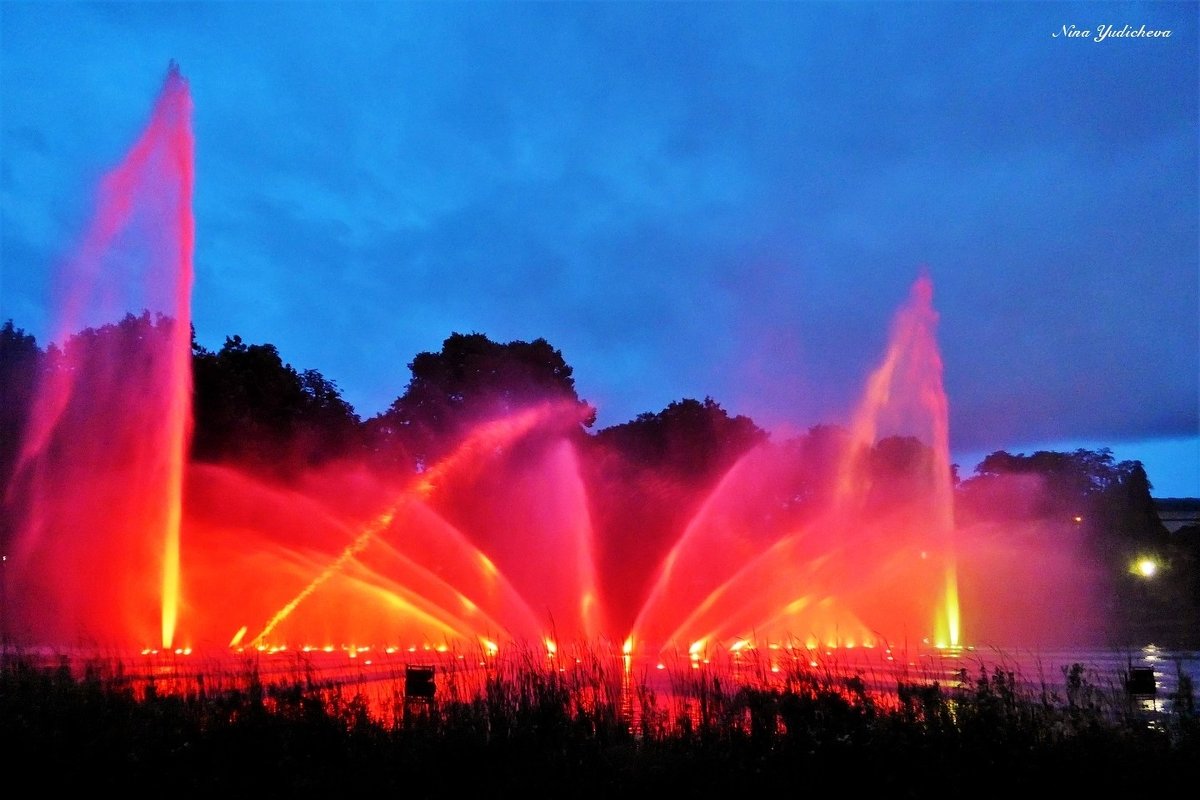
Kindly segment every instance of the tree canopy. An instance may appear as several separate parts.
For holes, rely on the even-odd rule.
[[[22,434],[32,406],[33,394],[42,365],[43,354],[37,344],[35,337],[14,326],[12,320],[8,320],[0,329],[0,488],[7,485],[18,457]]]
[[[685,477],[704,480],[729,467],[735,459],[755,445],[766,441],[768,434],[745,415],[731,417],[712,397],[706,397],[703,402],[688,398],[672,402],[660,412],[641,413],[632,421],[612,426],[597,432],[598,441],[620,452],[630,461],[643,467],[668,470]]]
[[[221,349],[213,353],[193,342],[194,418],[193,457],[200,461],[245,460],[278,474],[348,455],[361,447],[360,420],[351,406],[342,398],[336,384],[314,369],[299,371],[283,361],[274,344],[247,344],[237,335],[227,338]]]
[[[580,430],[595,423],[595,410],[577,396],[572,370],[560,352],[543,339],[498,343],[479,333],[454,333],[444,340],[441,351],[419,353],[409,365],[412,376],[405,390],[386,411],[370,421],[372,444],[386,458],[404,458],[416,465],[428,465],[447,453],[472,425],[547,402],[562,404],[569,424]]]

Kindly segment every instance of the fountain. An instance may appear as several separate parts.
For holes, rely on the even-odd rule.
[[[338,465],[313,471],[286,486],[266,482],[236,465],[186,463],[189,430],[192,144],[188,84],[172,66],[146,130],[104,182],[83,246],[65,266],[57,364],[37,392],[36,411],[8,497],[19,523],[6,569],[5,630],[26,642],[129,648],[453,648],[467,641],[493,651],[511,642],[536,642],[553,654],[561,642],[613,642],[628,654],[686,653],[695,660],[762,644],[810,648],[890,647],[906,643],[955,648],[963,638],[947,409],[930,277],[920,275],[895,320],[887,348],[846,428],[818,428],[795,440],[762,444],[743,455],[720,479],[663,551],[661,562],[632,589],[601,551],[578,435],[576,407],[545,403],[481,422],[448,457],[415,475],[383,476],[363,465]],[[156,311],[115,324],[116,337],[67,337],[98,313],[111,315],[121,302]],[[986,569],[972,562],[976,602],[987,604]]]
[[[921,641],[933,636],[942,647],[959,644],[957,589],[951,534],[953,526],[947,407],[935,338],[931,280],[921,276],[897,318],[886,358],[872,376],[844,441],[838,442],[832,459],[822,466],[832,477],[795,522],[781,529],[762,518],[781,504],[764,493],[778,474],[794,471],[807,454],[764,445],[743,457],[724,477],[667,556],[625,647],[632,650],[644,639],[656,647],[683,647],[695,657],[712,648],[731,648],[761,640],[811,648],[885,644],[902,640]],[[870,462],[880,431],[886,426],[891,433],[923,434],[934,446],[918,451],[919,459],[904,477],[917,483],[900,494],[878,485]]]
[[[57,340],[62,346],[50,354],[54,366],[43,372],[11,485],[6,493],[17,518],[17,534],[6,563],[5,632],[56,642],[133,640],[171,645],[177,620],[183,473],[190,423],[190,303],[193,239],[192,199],[193,141],[190,125],[191,103],[187,83],[172,63],[146,128],[120,163],[104,177],[91,222],[75,255],[59,270]],[[107,335],[69,336],[89,323],[113,319],[131,307],[153,310],[107,325]]]

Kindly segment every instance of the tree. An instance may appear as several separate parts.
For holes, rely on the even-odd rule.
[[[474,425],[546,402],[562,404],[566,428],[579,431],[594,424],[595,410],[577,396],[571,367],[565,361],[561,353],[544,339],[498,343],[479,333],[465,334],[456,333],[445,339],[439,352],[422,352],[408,365],[413,375],[404,393],[393,402],[389,409],[370,421],[371,438],[376,451],[385,459],[406,461],[415,466],[430,465],[450,451]]]
[[[747,451],[766,440],[768,435],[746,416],[731,416],[710,397],[701,402],[690,398],[671,403],[660,412],[640,414],[632,421],[606,428],[587,440],[585,463],[597,546],[614,622],[630,625],[656,568],[721,476]]]
[[[336,384],[314,370],[299,371],[283,361],[274,344],[247,344],[237,335],[227,338],[222,348],[215,353],[193,343],[194,415],[193,458],[202,461],[238,460],[279,475],[289,475],[300,469],[353,453],[360,445],[359,420],[353,409],[341,396]]]
[[[0,498],[9,484],[18,454],[26,423],[32,410],[33,397],[44,355],[37,345],[35,337],[14,326],[12,320],[8,320],[0,329]]]
[[[1107,584],[1107,610],[1119,633],[1131,639],[1192,641],[1200,615],[1200,598],[1197,594],[1196,558],[1184,538],[1169,535],[1154,509],[1151,483],[1140,460],[1115,461],[1108,447],[1097,450],[1078,449],[1070,453],[1039,451],[1029,456],[995,451],[976,467],[976,475],[962,483],[957,497],[961,522],[1000,521],[1018,531],[1023,521],[1050,520],[1059,522],[1048,530],[1065,531],[1064,526],[1076,527],[1084,536],[1090,556],[1103,570]],[[1131,566],[1143,558],[1151,558],[1159,567],[1153,578],[1139,574]]]
[[[704,481],[727,469],[741,455],[754,446],[766,441],[768,434],[745,415],[731,416],[709,396],[702,402],[689,398],[671,403],[660,412],[639,414],[634,420],[601,430],[596,437],[599,442],[616,450],[632,463],[656,470],[665,470],[692,481]]]
[[[1110,448],[1095,450],[1078,449],[1072,452],[1040,451],[1027,455],[996,451],[987,456],[975,469],[975,475],[962,483],[960,494],[967,508],[986,514],[1010,514],[1021,508],[1024,516],[1051,517],[1085,517],[1107,504],[1112,497],[1128,493],[1127,486],[1138,469],[1144,475],[1140,462],[1132,461],[1115,462]],[[973,499],[985,493],[989,485],[1016,476],[1036,478],[1041,488],[1036,494],[1035,502],[999,507],[987,502],[977,509]],[[1149,481],[1141,487],[1149,503]]]

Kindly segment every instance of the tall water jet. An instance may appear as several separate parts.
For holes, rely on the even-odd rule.
[[[103,177],[90,222],[77,250],[59,269],[51,364],[41,379],[7,499],[18,515],[6,606],[11,631],[38,642],[64,643],[81,638],[89,643],[122,644],[160,640],[169,647],[174,637],[180,577],[180,529],[183,471],[191,422],[190,315],[194,236],[192,209],[194,143],[191,128],[191,101],[187,82],[172,61],[146,127],[120,163]]]
[[[711,647],[731,647],[763,639],[808,647],[873,645],[917,637],[946,645],[956,644],[959,634],[956,579],[952,541],[953,517],[947,406],[935,333],[937,317],[932,304],[932,282],[923,275],[896,316],[884,360],[871,376],[846,430],[836,435],[813,431],[800,447],[765,445],[745,455],[720,481],[668,555],[637,618],[627,647],[686,650],[695,658]]]
[[[943,365],[936,337],[938,316],[933,304],[933,284],[926,273],[913,284],[908,301],[895,316],[889,345],[883,361],[869,377],[864,395],[850,425],[850,447],[839,471],[837,498],[840,505],[864,494],[867,487],[861,486],[868,472],[861,461],[883,432],[911,434],[930,445],[927,476],[928,526],[942,558],[944,594],[936,623],[936,643],[942,646],[958,646],[960,629],[956,567],[953,544],[953,489],[949,445],[948,403],[943,381]]]

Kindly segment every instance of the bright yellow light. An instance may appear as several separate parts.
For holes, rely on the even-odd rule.
[[[632,653],[633,647],[634,645],[632,637],[628,637],[625,641],[622,648],[623,655],[628,655]]]
[[[1133,572],[1145,578],[1151,578],[1158,572],[1158,565],[1156,561],[1148,557],[1142,557],[1135,562],[1132,569]]]
[[[489,655],[495,655],[498,650],[498,645],[494,642],[490,640],[486,639],[482,639],[481,642]]]
[[[551,656],[555,655],[557,651],[557,646],[555,642],[551,639],[547,637],[544,641],[547,651],[548,655]]]
[[[689,654],[695,658],[704,649],[705,641],[703,638],[692,643],[689,648]]]
[[[229,644],[230,648],[238,647],[248,630],[247,626],[243,625],[235,634],[232,638]]]

